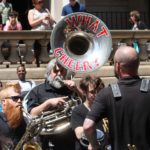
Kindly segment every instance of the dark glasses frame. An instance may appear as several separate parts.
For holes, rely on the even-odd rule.
[[[23,97],[21,96],[11,96],[9,97],[5,97],[5,99],[11,99],[15,102],[16,102],[20,99],[22,101],[23,101]]]
[[[44,1],[41,1],[37,2],[37,4],[41,4],[45,2]]]

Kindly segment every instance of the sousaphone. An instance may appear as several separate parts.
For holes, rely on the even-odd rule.
[[[110,32],[107,27],[102,20],[91,14],[78,12],[79,13],[73,13],[64,17],[61,21],[57,23],[51,35],[51,46],[55,57],[60,64],[68,70],[72,71],[76,73],[80,73],[91,72],[95,70],[104,65],[107,61],[111,53],[112,47],[112,41]]]
[[[61,21],[57,23],[51,34],[51,46],[54,55],[58,62],[59,63],[68,70],[76,73],[80,73],[91,72],[95,70],[104,65],[110,55],[111,51],[112,42],[110,33],[108,29],[104,23],[100,19],[93,15],[88,13],[74,13],[64,17]],[[78,101],[80,100],[71,98],[71,100],[67,101],[66,105],[64,109],[60,111],[55,110],[49,111],[43,113],[43,118],[45,122],[45,127],[40,134],[45,135],[53,135],[61,133],[66,130],[70,128],[70,119],[73,108],[79,104]]]

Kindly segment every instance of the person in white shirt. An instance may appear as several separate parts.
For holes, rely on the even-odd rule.
[[[17,71],[18,79],[20,80],[18,80],[21,87],[21,95],[24,97],[30,90],[36,86],[36,83],[32,80],[26,80],[26,72],[27,74],[25,66],[22,64],[21,64],[17,67]]]
[[[3,26],[5,25],[7,20],[8,20],[9,13],[13,11],[13,9],[12,4],[7,2],[7,0],[2,0],[0,3],[0,14],[2,18],[2,22]]]

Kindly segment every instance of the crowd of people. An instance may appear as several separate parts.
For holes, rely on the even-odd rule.
[[[56,23],[56,22],[48,9],[44,7],[44,0],[32,0],[32,2],[33,8],[29,10],[28,11],[27,19],[29,24],[31,28],[31,30],[46,30],[53,29],[53,27]],[[0,3],[1,24],[0,30],[8,31],[11,30],[19,30],[17,31],[23,30],[21,22],[18,21],[18,14],[13,8],[12,4],[7,2],[7,0],[2,0]],[[79,2],[76,0],[69,0],[69,3],[64,6],[63,6],[62,10],[61,15],[62,18],[67,15],[72,13],[79,12],[86,12],[86,9],[85,4],[83,4]],[[148,29],[148,27],[141,19],[140,13],[138,10],[134,10],[129,13],[129,22],[133,25],[131,29],[134,30],[139,30]]]

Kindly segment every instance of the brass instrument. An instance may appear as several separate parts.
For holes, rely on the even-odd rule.
[[[28,113],[24,111],[24,108],[23,111],[26,115],[26,116],[28,119],[29,123],[27,125],[26,130],[20,141],[19,141],[14,150],[21,150],[19,149],[23,148],[23,150],[42,150],[42,149],[38,142],[36,141],[35,141],[37,136],[41,131],[44,125],[44,121],[43,121],[42,117],[37,119],[36,118],[32,118]]]
[[[61,21],[57,23],[51,34],[51,48],[56,59],[63,67],[72,72],[77,73],[83,73],[95,71],[95,70],[104,65],[104,64],[108,59],[110,55],[112,48],[112,43],[111,36],[110,32],[102,20],[93,15],[88,13],[84,13],[80,12],[81,13],[75,13],[65,16]],[[46,126],[42,130],[40,134],[44,135],[51,134],[56,134],[65,130],[70,126],[70,118],[72,110],[78,103],[79,101],[71,98],[67,103],[67,105],[62,109],[53,110],[51,111],[43,112],[43,118],[45,122]]]
[[[54,55],[57,60],[62,66],[71,71],[77,73],[85,73],[94,71],[103,66],[108,60],[112,50],[112,41],[110,32],[104,22],[92,14],[79,12],[77,13],[73,13],[64,17],[60,22],[58,22],[52,32],[51,37],[51,47]]]
[[[51,111],[47,111],[42,113],[43,119],[45,123],[44,122],[44,127],[41,132],[40,134],[43,135],[57,134],[62,132],[63,131],[67,130],[70,126],[70,119],[71,113],[73,108],[81,103],[81,99],[77,97],[73,98],[73,96],[67,103],[66,101],[66,105],[64,107],[56,109]]]
[[[103,118],[102,121],[102,125],[104,132],[107,136],[108,138],[109,134],[109,122],[107,118]]]

